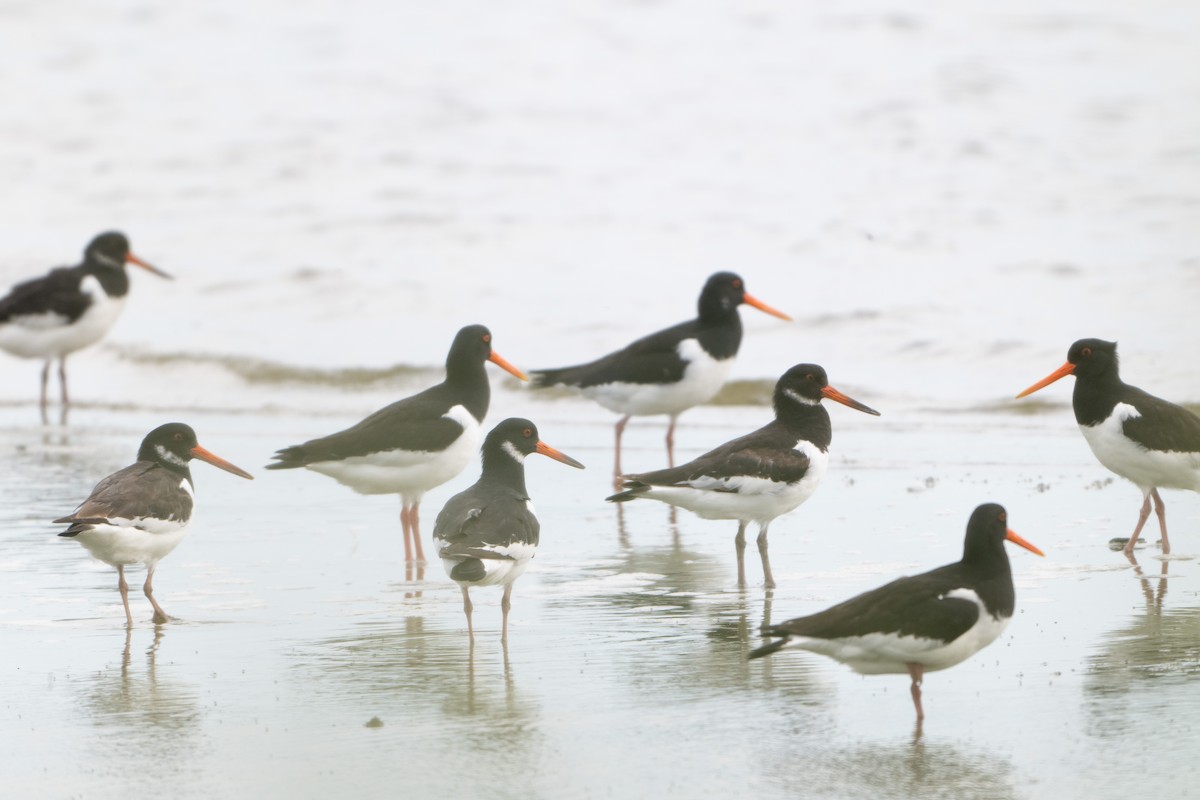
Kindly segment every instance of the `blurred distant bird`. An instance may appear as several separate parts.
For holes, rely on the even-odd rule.
[[[1117,343],[1091,338],[1076,341],[1069,350],[1066,363],[1045,378],[1021,392],[1017,397],[1024,397],[1068,375],[1075,375],[1076,381],[1073,396],[1073,408],[1078,425],[1097,459],[1109,470],[1132,482],[1141,489],[1144,499],[1136,527],[1123,550],[1130,557],[1151,510],[1152,498],[1161,529],[1163,554],[1170,554],[1165,515],[1165,506],[1157,488],[1185,489],[1200,492],[1200,417],[1190,411],[1123,382],[1119,376]]]
[[[825,370],[816,364],[800,364],[789,369],[778,381],[774,393],[775,420],[751,433],[733,440],[681,466],[650,472],[626,475],[623,486],[627,489],[606,499],[617,503],[645,497],[685,508],[706,519],[737,519],[739,524],[735,540],[738,566],[738,585],[745,585],[744,561],[745,529],[750,521],[757,522],[760,532],[757,540],[767,589],[775,587],[768,556],[767,528],[774,519],[796,508],[814,493],[825,474],[832,435],[830,418],[820,401],[825,397],[874,416],[880,414],[829,386]]]
[[[924,717],[920,689],[924,673],[945,669],[960,663],[995,640],[1006,627],[1015,609],[1015,594],[1005,540],[1013,542],[1040,556],[1042,552],[1008,528],[1006,510],[991,502],[977,507],[968,521],[962,560],[918,575],[901,578],[812,615],[763,628],[765,636],[782,637],[749,653],[751,659],[767,656],[785,647],[795,647],[832,657],[862,674],[909,674],[918,724]]]
[[[379,410],[346,430],[279,450],[265,469],[288,469],[304,467],[331,477],[361,494],[400,494],[402,501],[401,516],[406,562],[425,561],[417,516],[422,495],[458,475],[466,466],[478,446],[481,425],[490,404],[490,386],[484,364],[489,360],[523,381],[527,378],[492,349],[492,334],[483,324],[463,327],[454,338],[446,362],[445,381]]]
[[[45,417],[51,361],[58,358],[62,405],[66,407],[69,402],[65,365],[66,355],[98,342],[113,325],[123,307],[130,283],[125,264],[132,263],[166,279],[171,276],[136,257],[131,251],[127,238],[119,232],[106,232],[95,237],[84,250],[84,259],[78,266],[54,268],[47,275],[17,284],[0,302],[0,348],[22,358],[45,359],[41,380],[40,409]]]
[[[175,549],[186,535],[194,504],[194,490],[189,464],[190,459],[198,458],[243,478],[252,479],[251,475],[201,447],[192,428],[184,423],[170,423],[154,429],[143,439],[135,463],[108,476],[97,484],[88,498],[70,515],[53,521],[71,526],[59,536],[74,538],[99,560],[117,568],[119,587],[128,625],[132,625],[124,567],[131,564],[145,564],[148,569],[143,591],[154,609],[153,622],[162,624],[169,619],[154,597],[152,585],[156,564]]]
[[[531,371],[533,387],[560,385],[578,388],[584,396],[623,416],[616,424],[614,478],[621,476],[621,437],[626,424],[632,416],[667,414],[670,418],[666,439],[669,466],[674,466],[673,444],[676,419],[683,411],[712,399],[724,384],[740,346],[743,330],[737,306],[744,303],[785,320],[792,319],[746,293],[743,280],[731,272],[719,272],[709,278],[700,295],[698,317],[639,339],[626,347],[589,363],[566,368]]]
[[[437,550],[448,575],[461,586],[469,634],[473,640],[472,607],[468,591],[471,586],[503,585],[502,610],[502,641],[507,641],[507,627],[513,583],[525,570],[538,548],[540,527],[525,484],[524,458],[529,454],[539,453],[582,470],[582,464],[540,441],[536,426],[527,419],[509,418],[500,423],[487,436],[482,447],[482,474],[475,484],[450,499],[437,517],[433,536]]]

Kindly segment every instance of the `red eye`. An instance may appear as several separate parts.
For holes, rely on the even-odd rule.
[[[523,431],[523,436],[526,438],[530,438],[533,434],[532,428],[525,428]]]
[[[734,278],[732,282],[733,288],[737,289],[742,288],[742,280]]]
[[[1007,518],[1006,512],[1002,511],[998,514],[998,520],[1003,523],[1005,523]]]
[[[485,343],[490,343],[491,339],[491,335],[489,334],[484,334],[482,337],[482,341]]]
[[[806,375],[806,380],[812,381],[815,380],[815,375],[811,373],[810,373]]]
[[[1092,349],[1089,347],[1083,347],[1080,354],[1084,357],[1090,357],[1092,354]]]
[[[181,433],[178,433],[174,434],[174,438],[177,442],[182,440],[182,435]]]

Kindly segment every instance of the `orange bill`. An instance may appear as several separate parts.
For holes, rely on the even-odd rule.
[[[791,317],[753,297],[748,293],[743,293],[743,302],[766,313],[787,321],[792,321]]]
[[[544,442],[539,440],[536,446],[536,452],[573,467],[581,469],[585,468],[583,464],[553,448]]]
[[[163,278],[173,280],[173,276],[155,267],[139,258],[130,252],[126,256],[126,262],[134,264],[147,270]]]
[[[192,456],[238,476],[252,480],[253,476],[247,472],[227,461],[217,456],[199,445],[197,445],[190,450]]]
[[[506,360],[493,350],[487,359],[494,363],[519,379],[523,381],[528,381],[528,377],[522,372]]]
[[[881,416],[879,412],[851,398],[835,389],[831,386],[826,385],[821,391],[823,396],[828,399],[838,402],[852,408],[872,415]]]
[[[1024,539],[1012,530],[1007,528],[1006,535],[1006,539],[1030,551],[1039,556],[1044,556],[1044,553],[1038,548]]]
[[[1017,395],[1016,398],[1021,398],[1033,393],[1046,386],[1068,375],[1072,375],[1075,369],[1075,364],[1068,362],[1040,381],[1029,387]]]

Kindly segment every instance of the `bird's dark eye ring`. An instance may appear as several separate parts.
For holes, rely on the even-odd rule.
[[[1005,511],[1001,511],[998,515],[998,520],[1003,523],[1007,521],[1007,516]]]
[[[742,282],[740,279],[734,278],[731,283],[732,287],[736,289],[742,288]]]
[[[523,431],[523,435],[525,438],[529,438],[532,436],[533,432],[531,428],[525,428]]]
[[[1084,347],[1081,351],[1081,355],[1085,357],[1090,357],[1092,354],[1092,348],[1088,347]]]
[[[489,334],[485,334],[481,336],[483,343],[490,343],[491,339],[491,335]]]

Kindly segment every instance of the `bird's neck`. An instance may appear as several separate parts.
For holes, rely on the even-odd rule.
[[[485,448],[482,454],[482,471],[489,479],[518,493],[523,497],[528,497],[525,480],[525,472],[523,460],[515,456],[501,446]]]
[[[462,394],[461,404],[480,422],[485,418],[490,402],[490,385],[484,364],[476,362],[469,365],[447,362],[445,384],[451,390]]]
[[[776,421],[796,435],[797,441],[803,440],[811,443],[826,453],[831,445],[832,437],[831,421],[828,413],[820,403],[809,405],[794,402],[790,402],[781,408],[776,408]]]
[[[96,278],[107,295],[111,297],[122,297],[126,295],[130,286],[129,278],[125,269],[112,267],[92,260],[86,260],[82,266],[85,274]]]
[[[739,313],[737,307],[728,308],[716,303],[708,305],[701,304],[699,310],[699,330],[696,336],[702,347],[715,359],[722,360],[736,356],[739,349],[743,331]]]
[[[1073,408],[1078,424],[1089,427],[1100,423],[1110,415],[1122,396],[1126,387],[1116,370],[1108,370],[1101,374],[1081,378],[1077,377],[1073,393]]]

